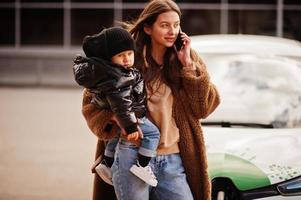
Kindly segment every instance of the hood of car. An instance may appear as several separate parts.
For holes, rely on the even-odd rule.
[[[249,54],[272,55],[276,55],[292,57],[296,57],[300,58],[301,52],[301,43],[297,41],[278,37],[258,35],[236,34],[214,34],[210,35],[191,36],[192,44],[192,48],[197,50],[201,55],[206,54],[238,54]]]
[[[204,127],[203,126],[209,164],[209,171],[211,179],[218,177],[230,178],[239,190],[243,190],[241,191],[262,187],[281,182],[294,178],[301,175],[301,128],[283,129],[270,129],[248,128],[226,128]]]

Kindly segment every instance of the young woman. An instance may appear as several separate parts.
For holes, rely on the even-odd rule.
[[[136,61],[136,67],[141,70],[145,79],[148,99],[147,104],[150,117],[160,130],[161,135],[156,157],[152,159],[150,164],[158,180],[158,186],[153,188],[138,179],[128,171],[135,161],[136,156],[135,151],[137,141],[131,141],[121,140],[116,151],[114,163],[112,167],[114,189],[118,200],[146,200],[151,199],[162,200],[166,199],[181,200],[211,200],[211,191],[207,168],[207,163],[203,133],[198,120],[206,117],[215,110],[220,101],[217,89],[211,82],[204,63],[190,47],[190,38],[184,33],[180,33],[180,21],[181,13],[177,5],[171,0],[154,0],[149,2],[136,21],[127,26],[136,41],[137,48]],[[97,159],[96,166],[106,144],[102,141],[114,136],[117,129],[112,123],[112,113],[106,110],[100,110],[91,103],[91,94],[85,90],[83,102],[83,113],[90,129],[99,139],[96,155]],[[94,187],[94,199],[96,200],[116,198],[113,189],[103,183],[96,176]],[[183,44],[178,52],[174,44],[179,33]],[[126,157],[129,159],[119,159],[119,157]]]

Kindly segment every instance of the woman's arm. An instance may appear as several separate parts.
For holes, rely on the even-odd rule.
[[[184,94],[189,98],[189,102],[187,102],[190,106],[192,111],[197,118],[206,118],[209,114],[213,112],[220,102],[220,97],[215,85],[210,82],[210,78],[205,65],[201,59],[195,51],[191,51],[191,53],[193,64],[192,68],[184,68],[182,74],[183,72],[183,80]]]
[[[91,103],[92,96],[93,94],[89,92],[88,92],[86,88],[83,93],[82,112],[85,119],[89,128],[93,133],[95,135],[101,140],[107,140],[113,138],[116,134],[118,127],[112,120],[113,114],[110,110],[104,109],[102,110],[98,108],[95,104]]]

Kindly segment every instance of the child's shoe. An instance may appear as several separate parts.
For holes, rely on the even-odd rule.
[[[113,185],[112,180],[112,174],[111,169],[107,166],[105,161],[103,160],[95,169],[97,173],[102,179],[102,180],[108,184]]]
[[[137,164],[133,165],[130,169],[131,172],[139,178],[148,184],[154,187],[156,187],[158,182],[154,174],[153,173],[152,169],[147,165],[146,167],[142,167],[137,161]]]

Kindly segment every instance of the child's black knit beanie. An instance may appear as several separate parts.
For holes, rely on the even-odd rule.
[[[113,27],[111,28],[103,29],[100,33],[92,35],[85,36],[83,40],[83,50],[87,57],[96,57],[101,58],[106,60],[110,60],[113,56],[123,51],[130,50],[135,50],[135,44],[133,39],[129,32],[122,28],[117,27]]]

